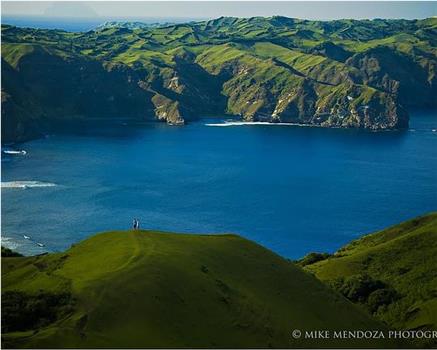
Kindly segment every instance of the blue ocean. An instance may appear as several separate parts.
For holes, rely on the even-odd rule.
[[[55,29],[73,32],[84,32],[92,30],[107,21],[139,21],[147,24],[158,23],[184,23],[186,22],[204,20],[204,18],[174,17],[130,17],[126,18],[120,17],[102,17],[86,18],[64,17],[58,18],[54,17],[38,16],[2,15],[1,20],[2,24],[13,25],[19,27],[23,27],[43,29]]]
[[[130,229],[133,218],[139,218],[141,228],[190,233],[235,233],[257,242],[287,258],[296,259],[312,251],[333,252],[352,239],[437,209],[437,116],[435,112],[412,112],[410,129],[405,131],[375,132],[280,125],[242,125],[207,119],[181,127],[169,126],[160,123],[97,125],[61,132],[17,146],[14,150],[25,150],[27,154],[2,154],[2,244],[26,254],[36,254],[48,251],[60,251],[97,232],[109,230]]]

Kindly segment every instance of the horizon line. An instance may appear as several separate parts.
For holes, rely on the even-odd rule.
[[[84,16],[85,17],[73,16],[49,16],[42,14],[32,14],[28,15],[22,14],[1,14],[1,19],[10,17],[21,18],[35,18],[59,20],[61,19],[78,20],[87,20],[110,19],[114,20],[118,19],[122,20],[127,19],[131,19],[139,22],[142,19],[175,19],[198,20],[211,20],[223,18],[239,18],[243,19],[258,18],[270,18],[279,17],[291,19],[314,21],[327,21],[350,20],[360,21],[365,20],[409,20],[407,21],[421,20],[433,18],[437,18],[435,15],[421,18],[407,18],[403,17],[391,18],[383,17],[361,18],[344,17],[333,19],[314,19],[298,17],[293,17],[282,15],[254,16],[209,16],[203,17],[177,16],[103,16],[98,15],[90,17]],[[189,0],[192,1],[201,1],[199,0]],[[166,2],[171,0],[162,0]],[[369,0],[372,1],[380,1],[378,0]],[[247,2],[251,0],[243,0]],[[261,0],[253,0],[257,2]],[[308,0],[312,2],[316,0]],[[339,0],[342,1],[346,0]]]

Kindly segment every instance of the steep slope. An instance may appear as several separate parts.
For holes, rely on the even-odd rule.
[[[407,21],[403,20],[346,20],[326,22],[277,17],[232,18],[224,17],[209,21],[178,24],[159,27],[144,27],[123,23],[83,33],[2,26],[2,102],[2,119],[7,126],[2,139],[9,141],[26,140],[45,130],[51,121],[105,117],[133,118],[137,120],[160,120],[176,124],[212,115],[236,115],[248,121],[292,122],[327,127],[352,127],[376,130],[408,128],[408,115],[406,111],[409,107],[436,107],[437,82],[435,73],[437,65],[437,19]]]
[[[2,342],[5,347],[205,347],[307,347],[316,346],[367,347],[395,346],[389,340],[341,340],[293,339],[290,334],[291,330],[379,329],[383,327],[341,296],[333,292],[312,276],[280,257],[256,244],[234,235],[187,235],[145,231],[125,231],[99,234],[76,245],[64,253],[32,257],[2,258]]]
[[[437,213],[433,213],[403,223],[374,234],[365,236],[345,246],[331,257],[325,256],[319,257],[320,261],[313,263],[304,262],[305,268],[313,273],[321,280],[327,282],[346,296],[351,300],[361,305],[378,318],[394,328],[403,330],[410,329],[437,329]],[[437,344],[434,338],[433,346]]]
[[[1,50],[6,53],[2,62],[2,89],[8,94],[2,109],[3,120],[6,127],[2,132],[3,142],[19,141],[27,139],[27,133],[20,134],[21,130],[39,135],[49,130],[49,126],[57,123],[90,119],[118,119],[122,118],[131,119],[153,119],[153,107],[150,101],[150,94],[139,87],[136,80],[138,73],[124,65],[116,64],[103,64],[95,60],[75,54],[68,54],[39,45],[5,45]],[[14,118],[19,118],[19,122],[14,122]],[[18,57],[17,53],[23,54]]]

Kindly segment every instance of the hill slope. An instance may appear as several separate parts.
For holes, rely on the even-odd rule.
[[[306,264],[305,268],[313,273],[321,280],[329,283],[353,301],[364,306],[378,318],[394,328],[401,329],[424,329],[437,330],[437,213],[433,213],[400,224],[379,232],[365,236],[349,244],[327,259],[310,264]]]
[[[256,244],[234,235],[187,235],[145,231],[127,231],[99,234],[76,245],[64,253],[33,257],[2,258],[3,327],[2,342],[7,347],[256,347],[364,346],[389,346],[394,344],[365,340],[335,340],[293,339],[289,333],[294,329],[308,330],[329,329],[383,329],[380,323],[371,319],[357,307],[296,266]],[[23,315],[34,315],[26,318],[26,323],[19,319]]]
[[[47,131],[51,122],[56,121],[96,118],[132,118],[138,120],[160,120],[175,124],[210,115],[236,115],[247,121],[291,122],[328,127],[350,127],[376,129],[408,128],[407,107],[437,107],[436,47],[437,19],[413,20],[365,20],[311,21],[280,17],[229,18],[222,17],[211,21],[142,28],[127,23],[81,33],[2,26],[2,102],[3,142],[12,142],[37,137]]]

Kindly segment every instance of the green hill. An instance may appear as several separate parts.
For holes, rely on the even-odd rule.
[[[410,329],[422,329],[437,330],[437,213],[432,213],[403,223],[379,232],[365,236],[345,246],[332,256],[312,255],[313,260],[323,259],[312,263],[308,258],[301,261],[307,270],[311,271],[321,280],[328,283],[347,297],[393,328],[403,330]],[[437,345],[435,338],[433,344]]]
[[[437,107],[436,46],[437,19],[413,20],[365,20],[311,21],[276,16],[245,18],[222,17],[214,20],[153,27],[122,23],[82,33],[2,26],[2,142],[13,142],[31,139],[50,131],[52,124],[77,120],[123,118],[138,120],[159,120],[174,124],[180,124],[206,116],[237,116],[247,121],[291,122],[328,127],[351,127],[377,130],[408,128],[408,107]]]
[[[383,324],[371,319],[367,314],[297,266],[256,244],[235,235],[188,235],[146,231],[122,231],[99,234],[80,243],[63,253],[31,257],[2,257],[2,347],[46,348],[69,347],[211,347],[215,348],[242,347],[317,347],[324,346],[345,347],[394,346],[393,343],[377,340],[341,340],[293,339],[290,332],[294,329],[307,330],[343,330],[384,329]]]

